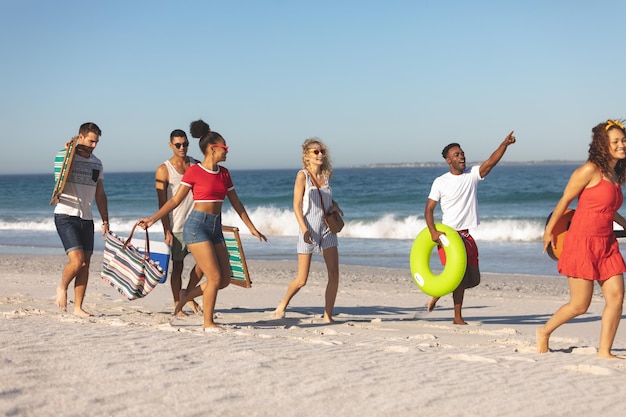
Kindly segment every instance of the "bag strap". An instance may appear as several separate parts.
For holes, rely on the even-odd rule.
[[[311,172],[307,169],[306,171],[307,171],[320,196],[321,204],[324,214],[325,217],[327,214],[325,209],[323,200],[323,196],[320,190],[320,188],[317,182]]]
[[[146,227],[145,231],[146,235],[144,251],[145,255],[149,258],[150,256],[149,237],[148,230]],[[140,224],[139,223],[138,221],[132,228],[129,236],[124,243],[122,247],[125,250],[130,243],[136,227]]]

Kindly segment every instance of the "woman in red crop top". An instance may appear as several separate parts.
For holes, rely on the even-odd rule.
[[[569,277],[570,301],[564,305],[541,327],[536,332],[538,353],[548,353],[550,334],[560,326],[571,319],[585,313],[591,303],[595,280],[599,283],[606,303],[602,316],[598,356],[604,358],[615,358],[611,350],[622,313],[624,293],[623,274],[626,270],[626,266],[613,230],[613,221],[626,228],[626,220],[616,211],[621,207],[623,200],[621,188],[626,179],[626,132],[621,122],[612,120],[594,126],[587,162],[574,171],[546,227],[543,238],[544,250],[553,243],[553,228],[573,200],[578,196],[578,204],[566,235],[558,265],[559,272]]]
[[[151,217],[139,219],[139,225],[146,229],[179,205],[189,192],[193,192],[194,206],[185,223],[183,234],[183,239],[193,256],[197,264],[207,278],[206,282],[191,290],[181,290],[180,298],[175,315],[191,299],[203,295],[204,328],[220,328],[213,320],[214,309],[218,290],[227,287],[230,282],[230,268],[229,257],[222,232],[221,211],[224,199],[228,198],[233,208],[237,212],[252,234],[261,240],[267,241],[266,237],[256,229],[238,197],[228,170],[217,164],[226,160],[228,149],[224,139],[219,133],[210,131],[209,126],[201,120],[191,122],[190,129],[192,137],[199,138],[200,148],[204,155],[202,163],[191,166],[184,175],[177,193],[155,213]]]

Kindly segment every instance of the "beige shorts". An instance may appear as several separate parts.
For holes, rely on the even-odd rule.
[[[173,241],[171,249],[171,257],[172,261],[183,261],[186,256],[189,252],[183,240],[183,232],[173,233]]]

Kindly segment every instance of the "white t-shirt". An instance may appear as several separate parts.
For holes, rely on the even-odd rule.
[[[72,162],[70,172],[66,184],[54,211],[55,214],[64,214],[72,216],[77,216],[84,220],[93,220],[92,205],[95,195],[97,182],[103,179],[103,167],[101,161],[92,154],[89,158],[84,158],[76,153]]]
[[[480,166],[474,166],[466,169],[461,175],[455,175],[449,172],[437,177],[433,183],[428,198],[439,202],[442,210],[442,223],[456,230],[463,230],[473,228],[479,224],[479,219],[477,203],[477,186],[479,181],[484,180],[480,176]]]

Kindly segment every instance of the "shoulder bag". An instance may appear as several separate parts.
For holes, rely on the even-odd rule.
[[[341,216],[338,210],[327,213],[324,206],[323,197],[318,184],[311,172],[307,170],[311,179],[313,183],[317,189],[320,196],[321,203],[324,215],[325,222],[331,232],[337,234],[343,229],[344,225],[344,221]]]

